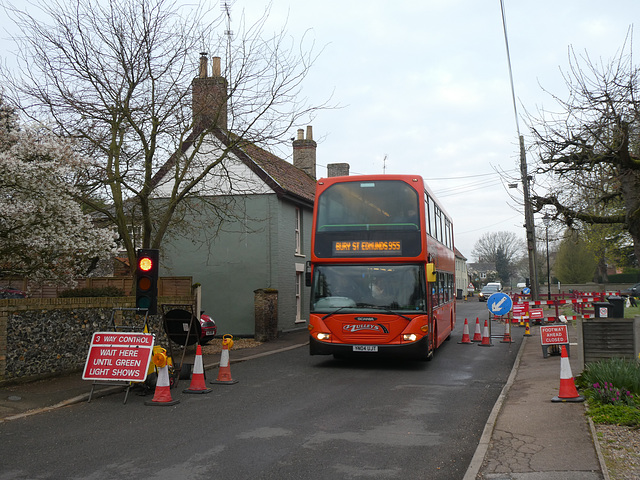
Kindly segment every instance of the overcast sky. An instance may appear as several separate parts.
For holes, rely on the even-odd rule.
[[[471,253],[477,239],[487,232],[512,231],[525,240],[523,208],[509,197],[509,193],[521,198],[518,139],[509,76],[501,12],[500,0],[379,0],[305,1],[273,0],[270,21],[279,25],[288,18],[288,31],[298,38],[308,28],[318,47],[326,47],[309,78],[306,94],[321,101],[333,91],[333,100],[345,107],[320,113],[313,121],[314,138],[319,142],[317,153],[318,175],[325,176],[327,163],[349,162],[352,173],[409,173],[422,175],[453,218],[456,246],[470,261],[475,261]],[[629,28],[640,15],[640,3],[636,0],[615,0],[608,2],[585,0],[504,0],[518,114],[555,105],[542,87],[566,99],[562,72],[568,68],[568,48],[607,61],[621,49]],[[249,16],[265,4],[258,0],[237,0],[231,4],[232,20],[244,11]],[[528,138],[527,125],[520,119],[520,132]],[[518,189],[508,191],[507,182],[518,181]],[[544,230],[540,226],[537,237],[544,238]]]
[[[304,85],[304,94],[316,105],[330,97],[343,108],[322,111],[311,121],[317,146],[318,176],[326,176],[326,164],[349,162],[352,174],[407,173],[422,175],[453,218],[456,246],[471,262],[474,243],[485,233],[510,230],[524,240],[522,205],[509,196],[522,197],[519,167],[518,137],[510,85],[500,0],[273,0],[267,28],[277,32],[286,24],[287,33],[299,40],[305,34],[323,51]],[[562,72],[568,68],[568,48],[606,61],[617,55],[634,20],[640,17],[639,0],[535,0],[504,0],[518,114],[554,105],[542,88],[566,98]],[[263,14],[267,0],[229,0],[233,30],[244,13],[250,24]],[[528,138],[527,125],[520,119],[520,132]],[[212,13],[219,16],[221,9],[212,1]],[[518,182],[518,189],[508,189],[507,183]],[[184,4],[194,4],[196,0],[184,0]],[[541,227],[537,237],[545,236]]]

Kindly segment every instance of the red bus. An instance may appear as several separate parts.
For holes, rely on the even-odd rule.
[[[412,175],[372,175],[335,177],[318,180],[316,190],[311,247],[311,260],[308,264],[306,282],[311,289],[309,330],[311,355],[332,355],[338,357],[353,353],[392,353],[430,360],[436,348],[449,338],[455,325],[455,265],[452,221],[421,177]]]

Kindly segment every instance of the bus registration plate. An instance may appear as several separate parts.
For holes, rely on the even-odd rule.
[[[354,345],[353,347],[353,351],[356,352],[378,352],[378,346],[376,345]]]

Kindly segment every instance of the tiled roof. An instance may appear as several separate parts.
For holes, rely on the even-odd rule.
[[[309,202],[313,203],[315,194],[315,180],[303,171],[290,163],[263,149],[251,143],[239,145],[239,148],[246,154],[246,159],[239,155],[246,165],[250,168],[257,174],[272,188],[280,195],[293,195]],[[256,167],[267,175],[267,177],[263,176],[255,167]]]
[[[456,257],[461,258],[459,259],[467,260],[467,259],[458,249],[454,247],[454,252]]]
[[[315,197],[315,180],[310,176],[290,163],[263,149],[251,143],[232,139],[221,130],[217,129],[210,132],[226,147],[232,146],[233,153],[249,168],[265,182],[268,186],[274,190],[279,197],[286,197],[312,205]],[[158,184],[171,169],[179,155],[176,153],[161,167],[152,180],[152,184]],[[182,152],[186,152],[200,132],[193,132],[185,142],[182,148]]]

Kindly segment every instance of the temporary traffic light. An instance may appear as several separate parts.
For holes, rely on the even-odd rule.
[[[159,250],[155,249],[139,249],[137,257],[136,274],[136,308],[147,310],[149,315],[157,315],[158,278],[159,266]]]

